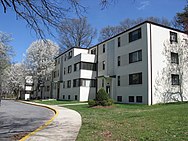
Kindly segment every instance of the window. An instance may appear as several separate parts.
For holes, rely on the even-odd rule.
[[[59,78],[59,70],[57,70],[57,75]]]
[[[50,90],[50,86],[47,86],[46,88],[48,93]]]
[[[138,103],[142,103],[142,96],[136,96],[136,102]]]
[[[68,54],[68,59],[71,59],[72,57],[72,52],[71,50]]]
[[[134,102],[134,96],[129,96],[129,102]]]
[[[120,76],[118,76],[118,78],[117,85],[120,86]]]
[[[74,63],[74,71],[76,71],[80,69],[80,63],[76,63],[75,65]]]
[[[66,61],[67,57],[65,53],[64,61]]]
[[[80,79],[74,79],[73,82],[73,87],[79,87],[80,85]]]
[[[105,69],[105,61],[103,61],[102,63],[103,67],[102,65],[104,71]]]
[[[102,79],[102,87],[104,87],[104,79]]]
[[[105,53],[105,44],[103,44],[103,53]]]
[[[136,73],[134,74],[129,74],[129,85],[142,84],[142,73]]]
[[[96,64],[94,63],[81,62],[81,69],[87,70],[91,70],[96,71]]]
[[[122,102],[122,96],[117,96],[117,100],[118,102]]]
[[[176,42],[177,44],[177,33],[173,32],[170,31],[170,43]]]
[[[66,74],[66,68],[64,68],[64,74]]]
[[[67,83],[67,88],[71,88],[71,80],[68,80]]]
[[[141,38],[141,28],[138,29],[129,33],[129,42],[131,42],[137,40]]]
[[[71,73],[72,71],[72,66],[70,66],[72,65],[68,66],[68,73]]]
[[[135,62],[142,61],[142,50],[140,50],[130,53],[129,54],[129,63],[134,63]]]
[[[92,79],[93,80],[87,79],[80,79],[80,86],[89,87],[96,87],[96,80]]]
[[[55,67],[57,64],[57,59],[55,59]]]
[[[76,94],[75,96],[75,100],[78,100],[78,96]]]
[[[56,78],[56,71],[54,71],[53,74],[53,78]]]
[[[70,100],[70,95],[68,95],[68,100]]]
[[[63,88],[65,88],[65,81],[63,81]]]
[[[118,47],[122,46],[121,45],[121,39],[122,38],[118,37]]]
[[[117,61],[118,66],[120,66],[120,56],[118,56]]]
[[[63,95],[63,99],[65,99],[65,95]]]
[[[175,53],[171,52],[171,63],[179,64],[178,53]]]
[[[91,52],[91,54],[96,54],[96,49],[92,49]]]
[[[171,77],[172,85],[179,85],[179,75],[175,74],[172,74]]]

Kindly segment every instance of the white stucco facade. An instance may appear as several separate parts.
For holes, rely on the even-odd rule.
[[[165,102],[170,102],[178,100],[188,100],[188,94],[186,90],[188,86],[185,78],[187,74],[186,67],[180,67],[183,61],[180,52],[179,47],[187,47],[187,35],[181,31],[146,21],[130,29],[111,38],[88,49],[76,48],[69,49],[57,57],[56,58],[57,62],[56,67],[54,70],[58,75],[53,78],[54,87],[52,93],[55,98],[65,100],[73,100],[86,101],[90,99],[94,99],[96,92],[102,87],[107,91],[113,100],[120,103],[141,104],[146,104],[150,105]],[[188,58],[187,50],[183,50],[183,58]],[[184,73],[182,75],[182,69]],[[75,70],[76,65],[77,69]]]

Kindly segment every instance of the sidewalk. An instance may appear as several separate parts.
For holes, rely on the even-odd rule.
[[[41,130],[40,131],[36,131],[34,134],[23,140],[21,141],[72,141],[76,140],[78,134],[81,126],[81,117],[79,113],[73,110],[68,109],[63,107],[60,107],[56,105],[52,106],[53,105],[47,105],[35,103],[28,102],[26,103],[30,103],[36,105],[46,106],[56,110],[57,112],[58,110],[58,114],[56,114],[54,119],[49,125],[45,127]]]

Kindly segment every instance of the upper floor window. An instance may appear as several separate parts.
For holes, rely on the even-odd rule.
[[[179,75],[175,74],[171,74],[171,77],[172,85],[179,85]]]
[[[135,62],[142,61],[142,50],[140,50],[130,53],[129,54],[129,63],[134,63]]]
[[[96,71],[96,64],[95,63],[81,62],[81,69],[87,70],[91,70]]]
[[[80,79],[74,79],[73,82],[73,87],[79,87],[80,85]]]
[[[96,48],[95,48],[91,50],[91,54],[96,54]]]
[[[121,45],[121,39],[122,38],[118,37],[118,47],[122,46]]]
[[[64,56],[64,61],[66,61],[67,57],[66,53]]]
[[[117,61],[118,66],[120,66],[120,56],[118,56]]]
[[[103,61],[102,64],[103,70],[105,70],[105,61]]]
[[[51,91],[50,90],[50,86],[47,86],[46,89],[47,92]]]
[[[175,53],[171,52],[171,63],[179,64],[178,53]]]
[[[105,53],[105,44],[103,44],[103,53]]]
[[[57,59],[55,59],[55,67],[57,64]]]
[[[64,76],[66,73],[66,68],[64,68]]]
[[[102,79],[102,87],[104,87],[104,79]]]
[[[117,85],[120,86],[120,76],[118,76],[118,78]]]
[[[75,65],[74,63],[74,71],[76,71],[80,69],[80,63],[76,63]]]
[[[142,73],[135,73],[133,74],[129,74],[129,85],[142,84]]]
[[[71,50],[68,54],[68,59],[72,58],[72,52]]]
[[[68,66],[68,73],[71,73],[72,71],[72,65]]]
[[[129,42],[131,42],[137,40],[141,38],[141,28],[138,29],[129,33]]]
[[[53,78],[56,78],[56,71],[54,71],[53,74]]]
[[[67,83],[67,88],[71,88],[71,80],[68,80]]]
[[[65,88],[65,81],[63,81],[63,88]]]
[[[176,42],[177,44],[177,33],[173,32],[170,31],[170,43]]]

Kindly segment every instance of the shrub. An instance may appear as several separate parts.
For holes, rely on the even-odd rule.
[[[95,100],[89,100],[88,103],[89,107],[93,107],[97,105]]]
[[[102,88],[101,88],[96,95],[96,99],[94,100],[89,100],[88,103],[90,107],[97,106],[97,105],[104,106],[109,106],[113,104],[113,100],[109,98],[108,92],[107,94],[106,91]]]
[[[101,101],[110,99],[109,98],[108,92],[107,94],[106,91],[102,88],[101,88],[96,95],[96,101]]]

